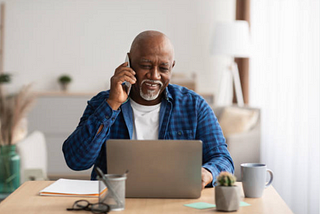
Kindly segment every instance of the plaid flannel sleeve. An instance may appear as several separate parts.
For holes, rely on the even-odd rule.
[[[105,141],[108,137],[110,128],[119,114],[120,110],[115,111],[107,104],[105,94],[101,93],[89,101],[83,115],[80,120],[79,124],[75,130],[65,141],[62,148],[66,162],[69,167],[74,170],[84,170],[90,168],[94,163],[98,156],[102,146]],[[101,125],[103,125],[102,130],[97,134],[98,130]]]
[[[198,109],[198,115],[197,139],[201,139],[203,143],[203,167],[210,171],[213,177],[212,186],[214,186],[216,178],[221,171],[227,171],[233,174],[234,168],[233,161],[228,150],[227,149],[227,145],[220,126],[216,117],[213,111],[207,103],[203,100],[199,102]]]

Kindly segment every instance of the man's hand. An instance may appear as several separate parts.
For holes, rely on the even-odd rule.
[[[129,62],[126,62],[122,64],[115,70],[114,76],[112,76],[110,82],[111,82],[110,93],[109,97],[107,101],[110,106],[113,110],[117,110],[121,105],[121,104],[125,102],[128,97],[128,95],[124,89],[122,84],[125,80],[126,81],[132,84],[135,84],[136,80],[135,76],[135,73],[133,69],[129,67],[127,67],[128,63]]]
[[[212,174],[206,169],[202,167],[201,171],[202,177],[202,189],[204,189],[206,185],[212,182],[213,178]]]

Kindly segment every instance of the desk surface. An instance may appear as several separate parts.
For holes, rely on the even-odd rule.
[[[54,181],[27,181],[7,198],[0,203],[0,213],[7,214],[5,213],[23,214],[27,213],[38,214],[45,214],[49,213],[60,214],[64,213],[69,214],[76,213],[74,214],[91,213],[86,211],[66,211],[66,207],[72,207],[74,201],[84,198],[75,197],[64,197],[42,196],[39,195],[39,191],[41,190],[53,182]],[[115,211],[111,213],[147,214],[151,213],[155,214],[160,213],[208,213],[218,213],[215,208],[200,210],[183,206],[185,204],[197,202],[205,202],[215,204],[214,194],[215,190],[214,188],[208,188],[203,190],[200,198],[198,199],[126,199],[125,211]],[[242,207],[235,213],[252,213],[257,214],[264,213],[268,214],[277,213],[286,214],[292,212],[272,186],[271,186],[264,190],[263,198],[244,198],[243,195],[241,199],[252,206]],[[97,202],[98,198],[85,198],[86,199],[92,202]],[[241,182],[236,184],[241,187]]]

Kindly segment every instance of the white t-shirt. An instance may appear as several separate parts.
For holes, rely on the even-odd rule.
[[[153,140],[158,139],[159,125],[159,119],[160,107],[161,103],[157,104],[158,105],[149,106],[141,105],[135,102],[131,99],[130,100],[131,106],[133,110],[133,134],[132,139],[143,140]]]

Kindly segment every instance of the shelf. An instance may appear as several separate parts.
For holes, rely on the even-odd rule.
[[[89,96],[92,97],[99,93],[97,92],[74,92],[70,91],[65,92],[61,91],[44,91],[42,92],[35,92],[37,96],[44,97],[71,97],[69,96],[81,97],[85,96],[85,97]]]

